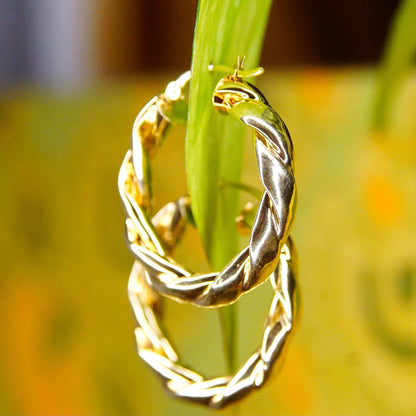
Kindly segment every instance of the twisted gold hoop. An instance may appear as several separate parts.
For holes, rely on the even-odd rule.
[[[239,398],[262,385],[268,377],[277,358],[281,356],[292,332],[297,312],[296,297],[297,288],[296,279],[296,269],[297,259],[293,243],[289,237],[281,252],[279,264],[270,279],[274,291],[274,295],[266,321],[261,346],[239,369],[235,375],[209,379],[205,378],[199,374],[178,364],[179,359],[157,322],[154,305],[158,302],[158,295],[148,283],[149,279],[147,267],[138,261],[135,262],[129,279],[128,292],[131,304],[139,326],[135,330],[135,334],[139,356],[159,375],[164,385],[174,396],[193,401],[213,407],[221,407]],[[175,203],[167,204],[153,219],[152,225],[166,237],[165,243],[174,246],[184,228],[187,200],[182,198]]]
[[[145,267],[148,283],[161,294],[179,301],[192,303],[202,307],[214,307],[233,303],[243,294],[263,283],[274,271],[279,262],[281,250],[289,235],[295,211],[295,181],[293,171],[293,146],[285,124],[257,88],[241,79],[238,67],[234,74],[221,79],[214,91],[213,104],[221,113],[229,114],[244,124],[254,128],[256,135],[255,146],[260,177],[265,189],[252,229],[249,245],[219,273],[193,274],[169,257],[166,248],[154,228],[148,216],[150,208],[151,190],[149,157],[153,155],[162,141],[171,122],[184,122],[186,118],[187,87],[190,77],[189,71],[169,84],[164,93],[153,98],[141,111],[134,122],[131,145],[121,166],[119,177],[119,190],[126,215],[126,225],[128,245],[131,252]]]

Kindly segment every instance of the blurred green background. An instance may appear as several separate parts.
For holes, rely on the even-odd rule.
[[[5,414],[77,414],[208,415],[211,411],[167,397],[155,376],[137,356],[133,334],[134,321],[127,299],[127,279],[133,261],[124,244],[123,215],[116,184],[118,169],[129,144],[131,125],[139,109],[179,73],[173,70],[162,72],[142,72],[140,76],[84,82],[62,89],[23,80],[5,88],[0,98],[0,294],[0,413]],[[384,130],[371,130],[371,110],[376,88],[374,67],[352,67],[336,68],[318,66],[267,72],[259,81],[259,86],[289,127],[296,150],[296,174],[299,191],[298,210],[293,233],[300,256],[300,279],[303,301],[303,319],[282,367],[261,389],[250,395],[234,409],[219,410],[215,414],[369,415],[416,414],[416,394],[416,76],[413,72],[406,78],[392,107]],[[165,301],[164,323],[186,364],[210,377],[226,372],[217,313]],[[185,192],[183,128],[175,128],[153,163],[157,207]],[[272,292],[268,283],[239,301],[239,341],[238,360],[241,364],[258,345]],[[175,255],[196,270],[207,268],[197,235],[191,228]],[[258,175],[250,139],[248,138],[243,181],[258,186]]]

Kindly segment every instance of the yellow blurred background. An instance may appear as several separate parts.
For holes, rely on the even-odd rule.
[[[150,369],[137,357],[133,334],[134,321],[127,298],[126,287],[132,260],[123,241],[123,215],[116,184],[118,170],[129,143],[132,120],[143,105],[189,65],[196,1],[114,2],[29,1],[17,0],[0,2],[2,57],[0,61],[1,89],[0,104],[0,330],[0,413],[21,415],[124,414],[153,415],[209,415],[209,410],[168,398]],[[302,321],[282,368],[261,390],[249,395],[236,409],[224,409],[215,414],[266,415],[367,415],[416,414],[416,73],[410,74],[400,90],[384,130],[376,133],[369,128],[375,88],[376,66],[396,2],[360,2],[339,2],[339,7],[305,1],[298,4],[287,0],[273,4],[262,63],[268,69],[258,85],[289,127],[296,149],[296,174],[299,191],[298,210],[293,233],[300,255],[300,281],[304,306]],[[225,372],[217,313],[165,301],[164,323],[185,362],[210,377]],[[176,127],[153,162],[157,207],[185,192],[183,129]],[[239,301],[239,363],[259,345],[271,291],[268,283]],[[198,271],[206,262],[192,230],[176,253],[182,261]],[[243,181],[256,184],[258,173],[248,140]]]

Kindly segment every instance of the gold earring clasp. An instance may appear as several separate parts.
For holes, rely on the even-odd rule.
[[[245,59],[245,55],[241,56],[238,56],[237,66],[234,68],[228,66],[220,65],[215,65],[211,63],[208,67],[209,72],[217,72],[234,73],[228,77],[232,78],[237,79],[245,78],[249,78],[258,76],[264,73],[264,67],[258,67],[251,70],[243,70],[243,67]]]
[[[264,101],[262,94],[252,85],[244,81],[242,79],[261,75],[265,70],[261,67],[246,71],[243,68],[245,57],[243,56],[239,56],[237,65],[235,69],[225,66],[209,65],[209,71],[234,72],[230,75],[228,75],[221,79],[214,90],[212,102],[217,111],[223,114],[228,114],[236,104],[243,102],[256,101]]]

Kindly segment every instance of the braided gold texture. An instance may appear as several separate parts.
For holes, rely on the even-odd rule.
[[[249,244],[218,273],[194,274],[175,261],[170,254],[182,235],[191,213],[190,197],[186,196],[167,204],[151,219],[152,194],[150,161],[163,141],[171,124],[186,123],[188,86],[190,78],[189,71],[169,84],[164,93],[155,97],[140,111],[133,125],[131,148],[127,152],[121,167],[118,180],[119,191],[126,216],[125,224],[127,245],[135,260],[128,284],[128,295],[138,324],[135,333],[139,355],[159,376],[167,389],[175,396],[213,407],[221,407],[239,398],[262,385],[269,375],[276,360],[281,357],[293,330],[298,309],[297,298],[297,256],[293,241],[289,236],[295,213],[296,188],[293,170],[293,148],[289,133],[284,123],[257,88],[242,80],[238,68],[234,74],[223,78],[215,87],[212,103],[219,113],[231,116],[254,130],[256,136],[255,145],[259,175],[264,188],[251,231]],[[179,364],[179,357],[158,325],[159,295],[165,296],[177,301],[210,308],[224,306],[237,301],[239,297],[265,282],[269,277],[274,294],[266,321],[261,345],[239,369],[235,375],[209,379]]]
[[[249,245],[230,261],[220,273],[194,274],[168,257],[168,248],[161,240],[149,218],[151,191],[149,158],[154,155],[164,136],[171,121],[185,120],[186,90],[190,73],[186,73],[177,80],[170,83],[164,93],[153,98],[138,115],[133,126],[131,147],[128,151],[121,167],[119,177],[119,190],[126,215],[126,224],[128,247],[135,258],[146,268],[148,283],[159,293],[178,301],[187,302],[203,307],[218,307],[235,302],[243,294],[253,289],[266,280],[277,267],[281,250],[288,237],[294,217],[296,188],[293,170],[293,148],[289,133],[284,123],[258,90],[235,74],[222,79],[214,90],[213,105],[222,113],[231,115],[242,123],[253,128],[256,135],[255,147],[260,177],[265,190],[260,202],[251,232]]]
[[[212,407],[221,407],[238,399],[262,385],[268,377],[277,358],[281,357],[291,335],[298,308],[296,300],[297,296],[296,268],[297,260],[295,249],[289,237],[281,252],[279,264],[270,278],[274,294],[266,321],[260,348],[250,356],[246,362],[240,367],[235,375],[208,379],[195,372],[180,365],[178,356],[159,326],[156,312],[161,310],[155,307],[159,296],[148,283],[147,268],[140,261],[135,262],[129,279],[128,292],[131,304],[138,324],[135,333],[139,356],[158,374],[167,390],[177,397],[196,402]],[[174,245],[182,232],[186,213],[186,199],[182,198],[175,203],[167,204],[153,219],[153,225],[157,228],[175,230],[175,241],[169,237],[170,244]]]

